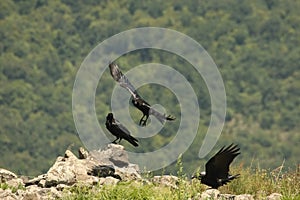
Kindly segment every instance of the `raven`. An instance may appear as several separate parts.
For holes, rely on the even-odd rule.
[[[128,90],[132,96],[132,104],[137,108],[143,113],[143,115],[139,122],[140,127],[141,126],[146,126],[146,123],[149,117],[149,115],[152,115],[156,117],[162,124],[167,120],[171,121],[176,119],[174,116],[170,115],[163,114],[152,108],[150,104],[143,99],[137,92],[133,85],[129,82],[128,78],[122,73],[117,64],[113,63],[110,63],[109,65],[111,76],[112,74],[113,79],[119,83],[121,87],[122,87]]]
[[[216,189],[221,186],[226,184],[232,180],[238,177],[239,177],[240,174],[232,175],[229,174],[229,166],[233,159],[240,154],[238,146],[232,144],[227,147],[223,147],[207,162],[205,166],[206,171],[200,173],[200,176],[194,176],[191,178],[197,178],[201,180],[201,183],[205,184],[212,187],[212,188]]]
[[[119,144],[123,138],[124,139],[126,140],[134,146],[138,146],[138,140],[132,136],[130,134],[129,130],[118,121],[119,120],[114,119],[113,113],[108,113],[107,117],[106,118],[106,124],[105,122],[106,128],[117,138],[111,143],[115,143],[119,138]]]

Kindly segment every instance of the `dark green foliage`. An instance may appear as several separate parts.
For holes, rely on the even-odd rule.
[[[300,60],[300,21],[299,17],[300,2],[291,0],[283,1],[268,0],[264,1],[192,1],[124,1],[98,1],[94,0],[80,1],[63,0],[59,1],[32,0],[28,1],[9,0],[0,2],[0,149],[1,153],[0,166],[22,174],[35,175],[46,171],[58,155],[62,155],[67,147],[74,143],[75,147],[81,144],[76,132],[72,116],[72,90],[76,73],[85,57],[96,45],[114,34],[136,27],[153,26],[169,28],[185,33],[199,42],[205,48],[216,63],[222,75],[226,89],[227,99],[227,114],[225,127],[216,148],[233,142],[241,145],[242,156],[236,161],[250,165],[257,161],[262,167],[275,168],[285,159],[285,166],[293,166],[299,162],[300,80],[299,64]],[[155,62],[171,66],[183,74],[193,87],[200,103],[201,117],[198,134],[189,150],[181,157],[190,172],[200,164],[197,155],[210,119],[210,97],[204,81],[184,59],[166,52],[151,49],[128,53],[118,60],[124,72],[140,64]],[[139,140],[142,148],[135,151],[142,152],[153,151],[169,143],[174,137],[179,125],[180,107],[175,96],[167,88],[156,86],[142,86],[138,92],[150,103],[161,103],[172,114],[178,117],[178,121],[172,124],[168,123],[161,133],[151,138]],[[110,108],[108,99],[115,84],[107,72],[97,90],[96,109],[99,122],[103,126],[105,117]],[[132,108],[130,111],[134,119],[140,119],[140,113]],[[162,96],[160,92],[169,93]],[[171,168],[165,171],[175,171]]]

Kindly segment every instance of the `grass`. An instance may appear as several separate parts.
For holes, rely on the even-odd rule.
[[[178,175],[179,180],[176,188],[162,186],[147,180],[151,180],[148,174],[143,181],[135,181],[119,182],[116,186],[112,185],[107,185],[103,186],[99,185],[93,186],[75,186],[68,190],[71,194],[67,194],[61,199],[66,200],[104,199],[117,200],[125,199],[144,200],[188,199],[199,196],[207,187],[202,184],[197,180],[188,180],[187,176],[183,172],[181,161],[180,158],[177,164],[178,170]],[[254,199],[264,199],[269,195],[273,193],[279,193],[283,195],[282,199],[287,200],[300,200],[300,167],[298,166],[296,170],[284,173],[282,171],[282,166],[277,169],[271,171],[271,170],[244,168],[241,166],[232,169],[232,174],[239,173],[241,174],[240,178],[233,181],[227,185],[219,188],[221,193],[237,194],[249,194],[253,195]]]
[[[190,197],[195,195],[203,189],[199,182],[190,184],[185,183],[185,184],[180,183],[178,188],[176,189],[169,187],[156,185],[152,183],[147,183],[128,181],[130,182],[122,182],[115,186],[111,185],[101,186],[94,186],[93,188],[85,186],[76,186],[71,189],[72,195],[67,195],[62,199],[66,200],[70,200],[77,199],[75,200],[94,199],[107,199],[122,200],[126,199],[131,200],[129,199],[136,200],[156,200],[179,199],[186,199]],[[197,185],[200,187],[195,187]]]
[[[10,186],[9,184],[5,183],[0,183],[0,188],[4,190],[9,189],[13,192],[12,193],[18,192],[16,191],[18,190],[25,190],[25,187],[24,186],[20,184],[16,187]]]
[[[221,193],[242,194],[252,194],[254,197],[254,199],[263,199],[267,196],[273,193],[279,193],[283,195],[283,199],[291,199],[300,200],[300,170],[299,166],[296,170],[284,173],[281,171],[282,167],[278,169],[272,170],[244,168],[238,168],[234,169],[235,172],[241,174],[240,178],[233,181],[229,184],[220,188]]]

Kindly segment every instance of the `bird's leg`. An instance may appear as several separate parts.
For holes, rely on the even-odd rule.
[[[118,144],[120,144],[120,143],[122,139],[123,138],[120,138]]]
[[[146,118],[143,122],[142,126],[146,126],[146,123],[148,119],[149,115],[146,115]]]
[[[141,119],[139,123],[140,126],[146,126],[146,122],[147,122],[149,115],[145,115],[145,113]],[[146,118],[145,117],[146,117]],[[145,118],[145,119],[144,119]]]
[[[143,115],[141,119],[140,120],[139,124],[140,126],[144,126],[144,117],[147,115]]]
[[[111,142],[115,144],[116,144],[116,141],[120,138],[118,137],[113,141]]]

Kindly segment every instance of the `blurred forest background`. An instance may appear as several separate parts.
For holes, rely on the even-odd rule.
[[[78,1],[68,0],[6,0],[0,2],[0,156],[0,167],[11,170],[19,174],[34,175],[46,172],[58,155],[62,155],[70,145],[77,147],[82,145],[75,128],[72,113],[72,91],[77,71],[86,56],[96,45],[113,35],[131,28],[153,26],[173,29],[186,34],[194,39],[205,48],[217,65],[222,75],[226,89],[227,99],[227,113],[225,125],[221,136],[211,154],[215,153],[219,147],[235,142],[240,145],[242,153],[235,162],[243,166],[257,166],[271,170],[277,168],[284,162],[284,169],[294,168],[299,165],[300,145],[300,19],[299,15],[300,1],[286,0],[221,1],[217,0],[196,1],[192,0],[180,1],[144,0],[146,1],[124,0],[101,1],[93,0]],[[197,93],[201,111],[201,117],[198,134],[191,147],[183,156],[183,162],[187,168],[194,169],[205,162],[209,157],[200,160],[197,156],[210,119],[210,97],[204,82],[199,75],[190,71],[191,67],[185,61],[167,53],[155,50],[142,50],[126,54],[118,60],[124,72],[139,64],[154,62],[168,64],[185,75]],[[177,99],[172,95],[161,95],[165,88],[145,86],[139,89],[141,95],[151,103],[161,102],[175,116],[180,116],[180,109],[176,108]],[[168,124],[164,133],[141,141],[140,151],[146,152],[165,145],[173,138],[179,122]],[[109,101],[110,90],[98,89],[96,99],[96,108],[99,122],[104,130],[105,115],[110,111]],[[113,88],[115,84],[107,70],[106,84],[101,88]],[[131,109],[132,115],[137,117],[137,123],[141,114],[137,109]],[[165,172],[174,172],[174,168],[168,167]],[[123,142],[126,147],[134,151],[127,143]]]

